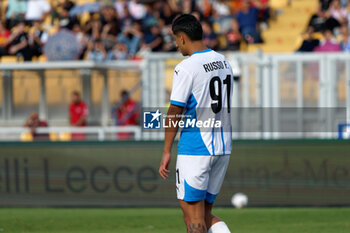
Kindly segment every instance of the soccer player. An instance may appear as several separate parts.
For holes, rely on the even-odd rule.
[[[192,119],[204,121],[210,119],[214,119],[221,122],[222,126],[218,128],[214,127],[183,127],[181,134],[178,149],[176,167],[176,184],[177,194],[183,213],[187,231],[193,233],[230,233],[227,225],[220,219],[211,213],[212,207],[220,189],[228,166],[232,140],[230,114],[230,100],[232,91],[233,79],[232,69],[224,56],[206,47],[202,40],[203,31],[201,25],[193,15],[183,14],[175,19],[172,26],[173,35],[179,51],[185,56],[190,56],[175,67],[170,105],[167,116],[166,121],[179,122],[181,114]],[[169,166],[171,158],[171,148],[178,129],[178,124],[171,124],[165,130],[165,138],[163,155],[160,165],[159,172],[164,180],[169,176]]]

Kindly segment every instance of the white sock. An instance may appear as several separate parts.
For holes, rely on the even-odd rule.
[[[208,233],[231,233],[226,224],[224,223],[226,222],[221,221],[219,222],[218,222],[212,225],[208,231]]]

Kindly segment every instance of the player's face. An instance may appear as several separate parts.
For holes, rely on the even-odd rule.
[[[72,102],[77,104],[78,103],[80,102],[80,96],[75,94],[73,94],[72,97]]]
[[[187,51],[185,47],[185,43],[184,36],[179,33],[178,35],[173,34],[174,38],[176,42],[176,45],[177,49],[183,56],[187,56],[188,55]]]

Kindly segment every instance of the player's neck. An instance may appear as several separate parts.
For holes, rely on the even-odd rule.
[[[194,41],[196,42],[192,42],[192,44],[189,49],[189,53],[190,57],[194,52],[202,51],[208,49],[208,47],[204,45],[202,41]]]

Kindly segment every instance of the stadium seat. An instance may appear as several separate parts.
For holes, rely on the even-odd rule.
[[[13,101],[16,106],[21,106],[36,105],[39,103],[40,95],[40,81],[36,73],[35,72],[25,71],[17,71],[13,72],[13,81],[14,97]]]
[[[269,2],[269,6],[274,9],[280,9],[286,7],[288,3],[288,0],[270,0]]]
[[[317,9],[318,0],[310,0],[306,1],[302,0],[293,0],[290,5],[287,4],[288,0],[272,0],[270,1],[272,9],[282,9],[282,14],[278,16],[276,20],[271,20],[270,24],[268,29],[262,32],[262,36],[264,40],[264,44],[260,45],[248,45],[248,52],[254,52],[258,49],[260,49],[264,52],[292,52],[296,50],[300,44],[300,36],[304,31],[307,25],[308,21],[313,11],[309,9]]]
[[[20,140],[23,142],[29,142],[33,141],[33,137],[31,133],[29,132],[24,132],[26,133],[22,133],[20,136]]]
[[[38,62],[46,62],[47,61],[47,57],[44,55],[42,55],[38,57]]]
[[[57,133],[55,133],[51,132],[49,135],[50,141],[58,141],[59,137]]]
[[[71,133],[60,133],[59,136],[59,140],[62,141],[71,141],[72,137]]]
[[[4,56],[2,57],[1,58],[1,63],[14,63],[18,62],[18,58],[15,56]]]

